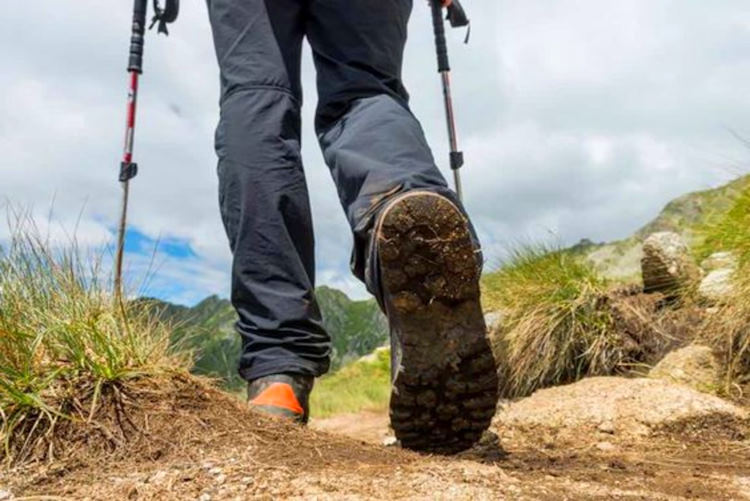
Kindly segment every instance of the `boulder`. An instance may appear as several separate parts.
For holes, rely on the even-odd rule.
[[[597,377],[584,379],[573,384],[540,390],[529,397],[506,405],[496,417],[495,424],[499,430],[509,433],[521,433],[531,436],[542,436],[549,433],[581,440],[588,438],[599,442],[605,436],[630,436],[647,435],[654,431],[691,427],[695,429],[717,422],[724,428],[743,429],[750,417],[747,411],[716,396],[702,393],[685,386],[658,379],[643,378],[631,379],[619,377]]]
[[[712,392],[720,385],[720,364],[710,347],[699,345],[691,345],[668,353],[649,373],[649,377],[668,381],[688,386],[699,391]]]
[[[700,270],[690,256],[687,245],[681,236],[673,232],[659,232],[651,235],[644,241],[641,267],[644,286],[644,291],[648,293],[660,292],[672,297],[677,295],[697,279],[700,275]]]

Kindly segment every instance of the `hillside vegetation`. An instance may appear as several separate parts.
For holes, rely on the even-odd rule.
[[[173,341],[190,347],[195,351],[194,373],[220,379],[225,388],[233,390],[242,388],[245,383],[237,373],[237,361],[241,352],[241,340],[234,328],[236,315],[230,301],[214,296],[210,296],[192,308],[151,299],[143,299],[138,302],[148,306],[158,319],[173,326]],[[387,322],[374,300],[353,301],[340,291],[324,286],[316,289],[316,297],[322,313],[324,324],[332,339],[332,370],[336,370],[347,363],[367,354],[388,342]]]
[[[750,177],[743,177],[721,188],[684,196],[670,203],[658,217],[630,238],[607,246],[579,245],[569,249],[523,248],[516,251],[499,270],[483,277],[485,309],[501,313],[501,325],[492,335],[502,373],[503,394],[508,397],[525,396],[539,388],[572,382],[587,376],[622,374],[644,374],[670,351],[693,342],[709,344],[721,359],[720,366],[726,377],[724,393],[738,394],[737,388],[750,383]],[[642,287],[628,285],[636,275],[640,282],[641,244],[651,233],[667,230],[684,234],[694,259],[699,261],[716,252],[730,253],[738,262],[731,291],[719,304],[709,308],[696,294],[697,283],[685,284],[674,297],[642,293]],[[619,266],[625,257],[634,261],[636,272],[621,275],[622,269],[606,271],[607,260],[595,260],[608,248],[621,250]]]
[[[323,418],[342,413],[350,413],[366,410],[375,410],[382,411],[386,409],[391,392],[390,379],[390,348],[379,348],[370,355],[350,363],[339,370],[317,380],[310,402],[311,408],[311,415],[316,418]]]
[[[584,239],[575,249],[580,253],[593,265],[597,272],[608,278],[634,283],[639,281],[639,263],[643,240],[650,234],[660,231],[672,231],[681,235],[697,250],[702,248],[698,246],[707,223],[721,219],[722,215],[731,209],[737,199],[750,185],[750,176],[746,175],[717,188],[687,194],[670,201],[655,219],[645,225],[629,237],[615,242],[597,244]],[[703,252],[713,247],[702,247]]]

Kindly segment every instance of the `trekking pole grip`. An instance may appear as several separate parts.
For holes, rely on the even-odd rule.
[[[432,17],[435,39],[439,73],[450,71],[450,67],[448,53],[444,22],[443,19],[442,4],[441,0],[431,0]]]
[[[144,50],[146,17],[147,15],[147,0],[134,0],[133,20],[132,29],[131,41],[129,53],[129,58],[128,71],[133,72],[142,73],[142,65]]]

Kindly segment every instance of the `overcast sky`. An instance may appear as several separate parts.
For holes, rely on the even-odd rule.
[[[465,0],[473,21],[471,45],[462,45],[463,31],[450,35],[459,135],[468,160],[464,173],[467,206],[479,230],[490,266],[497,264],[507,246],[522,241],[544,239],[565,245],[586,237],[600,242],[625,237],[655,216],[667,201],[686,192],[716,186],[746,171],[748,154],[731,132],[750,137],[750,10],[746,0],[521,0]],[[98,246],[112,242],[121,191],[116,181],[122,141],[126,92],[126,64],[132,2],[91,0],[8,0],[2,7],[0,42],[0,199],[34,210],[44,231],[50,206],[54,207],[50,233],[58,239],[74,231],[83,245]],[[213,132],[218,116],[218,75],[204,1],[182,1],[182,13],[169,38],[148,34],[136,145],[140,175],[133,181],[127,266],[130,283],[139,284],[150,266],[152,277],[143,292],[190,305],[210,294],[228,295],[230,256],[218,213]],[[311,126],[315,102],[314,72],[306,51],[303,74],[306,97],[303,143],[317,234],[318,281],[362,298],[366,293],[348,273],[350,235]],[[415,1],[404,72],[414,111],[422,122],[442,169],[447,156],[446,135],[427,2]],[[149,264],[157,240],[160,244],[154,264]],[[7,228],[0,227],[0,242],[8,237]]]

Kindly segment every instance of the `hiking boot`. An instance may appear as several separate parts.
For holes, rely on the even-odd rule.
[[[308,376],[280,374],[263,377],[248,383],[248,400],[250,407],[262,413],[287,418],[302,424],[307,423],[309,412],[309,396],[314,384],[314,378]]]
[[[396,436],[404,447],[414,450],[450,454],[462,451],[476,443],[490,424],[496,408],[498,385],[495,361],[486,334],[486,328],[480,302],[479,278],[480,270],[467,219],[451,201],[437,194],[420,191],[402,195],[385,207],[376,229],[377,247],[385,306],[391,329],[392,363],[392,391],[390,405],[390,418]]]

